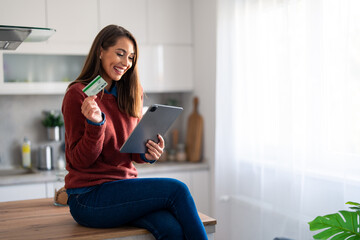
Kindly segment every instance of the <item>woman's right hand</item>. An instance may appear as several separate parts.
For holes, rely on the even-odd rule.
[[[96,123],[99,123],[103,121],[101,111],[98,105],[95,100],[97,97],[98,96],[94,95],[86,98],[85,99],[81,107],[81,111],[84,116],[89,120]]]

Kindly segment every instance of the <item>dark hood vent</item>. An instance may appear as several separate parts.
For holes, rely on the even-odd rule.
[[[37,42],[46,41],[50,36],[54,34],[56,30],[48,28],[28,27],[16,26],[0,25],[0,50],[15,50],[23,42]]]

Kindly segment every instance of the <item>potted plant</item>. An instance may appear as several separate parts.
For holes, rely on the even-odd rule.
[[[344,239],[351,240],[360,240],[360,224],[359,220],[360,214],[360,204],[355,202],[348,202],[345,203],[353,206],[349,208],[354,211],[348,211],[342,210],[337,213],[329,214],[324,216],[320,216],[316,217],[313,221],[309,222],[311,232],[312,231],[323,230],[312,237],[315,239],[321,239],[344,240]]]
[[[60,129],[64,124],[61,114],[58,113],[54,111],[51,111],[46,113],[46,117],[43,119],[42,124],[46,127],[47,131],[48,140],[55,141],[60,141]]]

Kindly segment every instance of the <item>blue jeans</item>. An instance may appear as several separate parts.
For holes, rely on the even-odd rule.
[[[194,239],[198,240],[207,239],[206,231],[198,215],[195,204],[187,186],[183,183],[177,180],[168,178],[138,178],[136,179],[129,179],[110,182],[99,185],[88,192],[80,194],[73,194],[69,195],[68,204],[73,218],[81,225],[88,227],[100,228],[117,227],[125,224],[134,226],[144,228],[151,232],[156,239],[188,239],[186,240]]]

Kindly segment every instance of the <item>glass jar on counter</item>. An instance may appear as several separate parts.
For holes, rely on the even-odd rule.
[[[56,181],[54,184],[54,205],[57,206],[67,206],[68,194],[67,196],[66,190],[64,186],[65,184],[64,180],[65,176],[67,173],[67,171],[63,169],[64,170],[57,170],[56,173]]]
[[[185,144],[181,143],[180,142],[177,146],[176,159],[178,162],[185,162],[187,159],[185,149]]]

